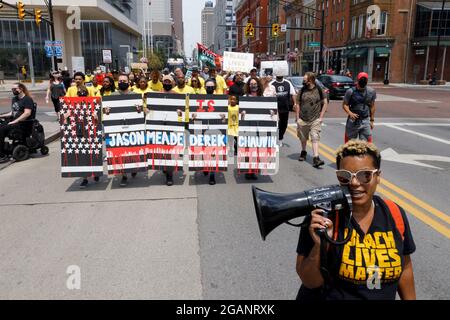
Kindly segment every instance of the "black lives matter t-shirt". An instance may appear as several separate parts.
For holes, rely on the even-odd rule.
[[[31,97],[27,96],[25,96],[21,99],[16,96],[12,98],[11,108],[12,114],[12,119],[14,120],[18,118],[23,114],[25,109],[29,109],[33,112],[32,113],[30,117],[32,119],[34,116],[34,111],[35,113],[34,106],[34,102]]]
[[[325,299],[332,300],[362,299],[379,300],[395,300],[398,282],[403,271],[404,257],[413,253],[416,248],[405,212],[400,207],[405,229],[403,241],[391,214],[383,200],[379,196],[374,196],[375,210],[372,223],[368,230],[367,235],[363,233],[357,222],[352,218],[351,222],[353,228],[350,240],[344,246],[337,246],[331,245],[328,254],[328,268],[331,278],[331,284],[325,295]],[[299,255],[308,256],[314,244],[307,227],[301,229],[297,251]],[[339,221],[339,239],[343,239],[347,232],[343,221]]]

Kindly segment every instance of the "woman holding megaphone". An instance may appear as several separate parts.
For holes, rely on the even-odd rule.
[[[317,209],[312,211],[309,223],[301,229],[297,251],[298,255],[296,269],[302,283],[297,299],[306,301],[321,299],[325,300],[364,299],[395,300],[397,292],[402,300],[416,299],[412,262],[410,256],[416,249],[407,218],[404,210],[391,201],[382,199],[374,194],[380,181],[380,167],[381,157],[379,151],[373,144],[357,140],[352,140],[338,148],[336,162],[337,168],[336,173],[339,183],[349,188],[353,208],[350,228],[346,228],[345,223],[337,220],[333,221],[323,216],[322,209]],[[349,229],[351,234],[348,242],[343,245],[335,245],[328,242],[321,256],[321,240],[320,231],[326,231],[330,238],[339,239],[347,238]]]

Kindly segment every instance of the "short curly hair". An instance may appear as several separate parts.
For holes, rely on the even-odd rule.
[[[374,144],[361,140],[349,140],[346,144],[342,145],[337,149],[336,154],[336,165],[339,170],[341,162],[346,156],[363,156],[367,155],[372,157],[375,168],[380,169],[381,163],[381,157],[380,153],[378,149]]]

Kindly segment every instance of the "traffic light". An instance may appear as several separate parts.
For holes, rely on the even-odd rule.
[[[273,25],[272,23],[272,37],[278,37],[279,35],[280,29],[280,25],[278,23],[274,23]]]
[[[21,20],[24,20],[25,16],[25,10],[23,2],[19,1],[18,3],[17,1],[18,18]]]
[[[254,37],[254,28],[252,23],[247,23],[247,24],[245,28],[245,37]]]
[[[42,20],[42,14],[40,9],[35,9],[35,21],[37,25],[38,26],[39,26]]]

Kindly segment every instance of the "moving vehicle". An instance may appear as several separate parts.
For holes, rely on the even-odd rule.
[[[317,78],[322,82],[325,87],[329,89],[329,98],[332,99],[336,97],[343,97],[348,89],[355,87],[354,81],[350,77],[339,75],[327,75],[323,74]]]

